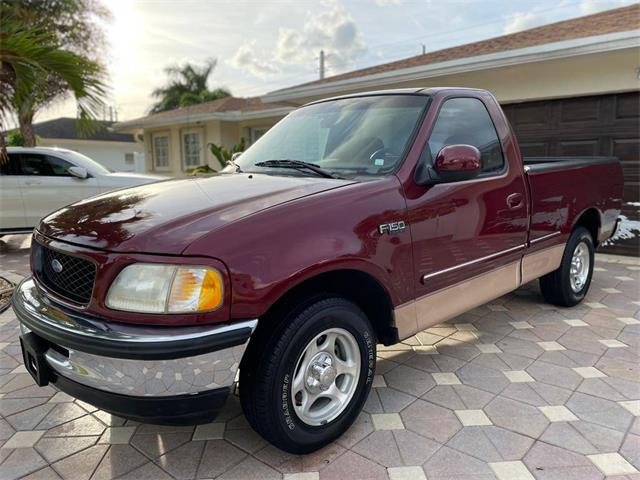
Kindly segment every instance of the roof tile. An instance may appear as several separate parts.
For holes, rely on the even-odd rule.
[[[249,98],[229,97],[224,98],[190,106],[153,114],[123,122],[123,124],[133,124],[141,122],[169,120],[180,117],[210,113],[235,112],[233,111],[250,112],[283,107],[287,107],[287,105],[275,103],[263,103],[260,98],[256,97]]]

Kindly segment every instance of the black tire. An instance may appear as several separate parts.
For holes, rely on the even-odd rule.
[[[572,233],[568,241],[564,251],[560,267],[556,270],[540,278],[540,286],[542,294],[547,302],[558,306],[571,307],[576,305],[584,299],[588,291],[592,279],[594,264],[594,251],[595,253],[594,241],[589,231],[583,227],[577,227]],[[580,290],[576,292],[572,289],[570,274],[572,258],[575,250],[582,242],[588,247],[589,267],[587,278]]]
[[[265,327],[252,338],[240,368],[240,382],[239,389],[242,408],[249,423],[263,438],[277,447],[290,453],[299,454],[312,452],[328,444],[345,432],[358,416],[369,393],[375,372],[376,344],[375,333],[365,315],[357,306],[343,298],[335,297],[324,297],[311,300],[294,309],[268,334]],[[328,328],[342,328],[353,335],[359,348],[361,367],[354,394],[342,412],[334,419],[323,425],[313,426],[301,421],[294,409],[289,385],[299,357],[312,339]]]

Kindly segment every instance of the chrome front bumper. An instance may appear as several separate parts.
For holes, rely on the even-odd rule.
[[[248,320],[226,325],[185,327],[151,327],[112,323],[73,312],[53,303],[38,288],[32,279],[26,279],[16,289],[13,296],[13,306],[21,325],[22,335],[33,333],[45,342],[44,359],[55,374],[90,388],[122,395],[141,397],[171,397],[196,394],[233,385],[239,364],[258,320]]]

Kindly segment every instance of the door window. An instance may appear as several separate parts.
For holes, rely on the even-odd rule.
[[[19,175],[20,169],[19,161],[20,163],[19,155],[14,153],[15,154],[9,153],[8,156],[8,161],[0,163],[0,175]]]
[[[74,165],[67,161],[60,158],[48,155],[24,153],[20,155],[21,175],[30,176],[70,176],[68,169]]]
[[[475,146],[481,154],[482,173],[496,173],[503,170],[505,163],[501,145],[496,131],[489,114],[484,105],[480,100],[473,98],[453,98],[445,102],[441,108],[428,143],[432,160],[442,148],[449,145],[462,144]]]

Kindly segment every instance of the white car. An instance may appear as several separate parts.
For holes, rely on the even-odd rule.
[[[15,233],[27,233],[37,226],[41,218],[54,211],[73,202],[107,191],[159,181],[167,178],[156,175],[112,172],[88,157],[77,152],[64,149],[44,147],[8,147],[9,161],[0,165],[0,235]]]

